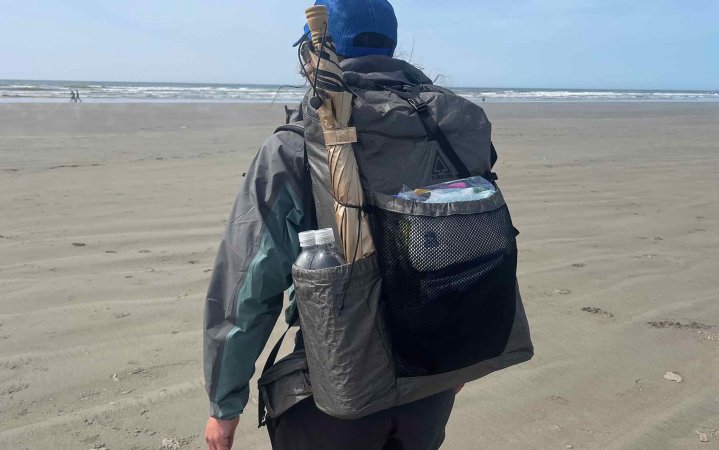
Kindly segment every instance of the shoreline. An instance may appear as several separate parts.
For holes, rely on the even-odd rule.
[[[274,102],[259,102],[251,100],[219,100],[201,99],[197,100],[187,99],[171,100],[167,99],[157,100],[145,99],[141,100],[133,99],[103,99],[83,98],[79,104],[163,104],[179,105],[186,104],[219,104],[266,105],[289,103],[299,103],[296,99],[278,100]],[[505,104],[540,103],[555,104],[559,103],[578,104],[610,104],[614,103],[621,104],[633,104],[654,103],[658,104],[671,103],[719,103],[719,99],[695,99],[691,100],[681,99],[676,100],[670,99],[643,99],[621,100],[589,100],[585,99],[575,100],[528,100],[524,99],[514,100],[503,100],[493,99],[482,102],[473,102],[478,105],[489,104]],[[16,99],[0,98],[0,105],[5,104],[77,104],[70,100],[64,99]]]

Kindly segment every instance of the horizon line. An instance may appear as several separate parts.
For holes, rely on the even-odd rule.
[[[46,79],[19,78],[0,78],[0,82],[17,81],[44,82],[85,83],[116,83],[167,84],[206,85],[264,86],[265,87],[302,89],[305,85],[301,86],[292,84],[241,83],[237,82],[221,82],[209,81],[205,82],[189,81],[138,81],[116,80],[93,80]],[[447,87],[457,89],[490,89],[494,90],[498,89],[549,90],[620,91],[647,91],[686,92],[719,92],[719,89],[697,89],[675,88],[645,88],[609,87],[605,88],[587,87],[531,87],[509,86],[477,86],[443,85]]]

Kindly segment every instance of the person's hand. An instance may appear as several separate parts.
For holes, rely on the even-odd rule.
[[[232,448],[235,432],[239,422],[239,417],[229,420],[222,420],[210,417],[207,423],[205,431],[205,437],[209,450],[229,450]]]
[[[455,389],[455,395],[459,394],[462,389],[464,388],[465,384],[463,384],[455,386],[454,391]]]

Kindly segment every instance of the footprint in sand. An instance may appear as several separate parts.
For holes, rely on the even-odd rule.
[[[583,307],[582,311],[597,315],[603,315],[612,318],[614,317],[614,314],[596,307]]]
[[[647,323],[650,327],[664,329],[669,328],[682,329],[705,330],[711,329],[712,326],[704,324],[694,321],[686,323],[679,322],[673,321],[651,321]]]
[[[671,328],[676,329],[691,330],[698,334],[700,340],[711,341],[719,341],[719,335],[711,331],[714,327],[710,325],[705,324],[694,321],[685,323],[674,321],[666,321],[653,321],[647,322],[647,325],[653,328],[660,329],[667,329]]]
[[[16,393],[24,390],[30,387],[29,386],[28,384],[21,384],[17,385],[12,385],[0,393],[7,395]]]

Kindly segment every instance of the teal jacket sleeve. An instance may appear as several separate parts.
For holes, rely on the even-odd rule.
[[[210,402],[210,416],[220,419],[230,419],[241,414],[249,399],[249,381],[254,374],[256,361],[265,346],[282,308],[284,291],[291,286],[291,267],[299,252],[298,234],[303,224],[302,186],[304,151],[304,142],[302,136],[286,131],[274,134],[263,145],[249,168],[238,195],[219,249],[206,299],[204,325],[204,371],[206,387]]]

